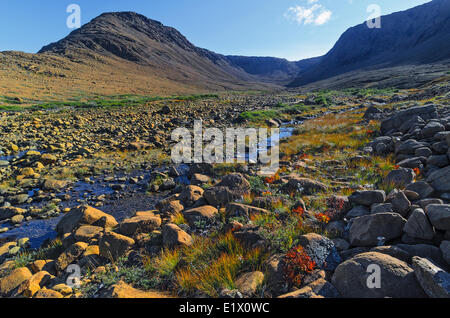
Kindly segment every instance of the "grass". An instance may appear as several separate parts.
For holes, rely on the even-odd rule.
[[[164,250],[161,255],[156,258],[148,258],[145,267],[151,277],[157,277],[160,282],[160,286],[164,286],[175,289],[181,294],[187,296],[199,293],[212,297],[218,297],[220,289],[225,288],[235,289],[235,280],[239,273],[246,271],[261,269],[266,254],[259,250],[250,250],[243,247],[234,237],[231,233],[223,235],[216,234],[208,238],[200,237],[194,237],[194,242],[193,246],[185,247],[175,250]]]
[[[55,239],[39,249],[35,250],[26,250],[22,252],[18,255],[13,258],[13,260],[15,263],[14,268],[24,267],[37,260],[41,260],[54,259],[58,257],[63,251],[62,241],[59,239]]]

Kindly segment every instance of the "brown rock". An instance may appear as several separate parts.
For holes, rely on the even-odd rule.
[[[56,230],[61,235],[72,232],[75,229],[82,225],[101,225],[98,223],[102,223],[102,217],[107,229],[113,228],[117,226],[118,224],[114,217],[92,207],[88,206],[82,206],[73,209],[62,218],[57,225]]]
[[[100,237],[99,241],[99,245],[100,255],[110,260],[116,260],[122,256],[135,244],[134,240],[126,236],[114,233],[114,232],[107,231]]]

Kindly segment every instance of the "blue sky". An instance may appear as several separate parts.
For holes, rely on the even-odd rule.
[[[35,53],[43,46],[61,39],[72,31],[66,25],[67,16],[66,9],[69,4],[78,4],[81,9],[82,25],[104,12],[117,11],[136,11],[169,26],[175,27],[196,45],[223,54],[255,56],[275,56],[293,60],[322,55],[328,51],[346,29],[367,20],[370,15],[366,10],[371,3],[379,5],[382,15],[404,10],[430,1],[427,0],[209,0],[55,0],[0,0],[0,51],[9,50],[16,50]]]

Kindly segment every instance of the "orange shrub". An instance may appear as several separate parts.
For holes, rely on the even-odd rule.
[[[284,272],[287,280],[292,284],[300,288],[302,282],[305,275],[311,272],[315,269],[316,265],[309,255],[305,252],[303,246],[297,246],[288,252],[285,256],[285,261]]]

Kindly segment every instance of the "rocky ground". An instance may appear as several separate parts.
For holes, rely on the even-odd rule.
[[[76,297],[152,298],[157,297],[276,297],[288,298],[391,297],[450,297],[450,281],[450,86],[445,82],[414,90],[364,90],[326,91],[300,95],[293,93],[267,94],[229,94],[192,100],[167,100],[126,107],[65,108],[47,111],[27,111],[19,113],[0,113],[1,184],[0,189],[0,241],[0,294],[4,297],[24,297],[47,298]],[[202,118],[206,126],[228,127],[234,125],[294,126],[294,134],[281,143],[281,168],[273,177],[259,177],[257,165],[215,165],[203,164],[174,166],[169,162],[170,131],[181,126],[192,127],[194,118]],[[375,265],[380,274],[380,288],[370,288],[368,268]],[[80,285],[71,285],[74,263],[80,267]],[[20,232],[28,229],[31,236]]]

